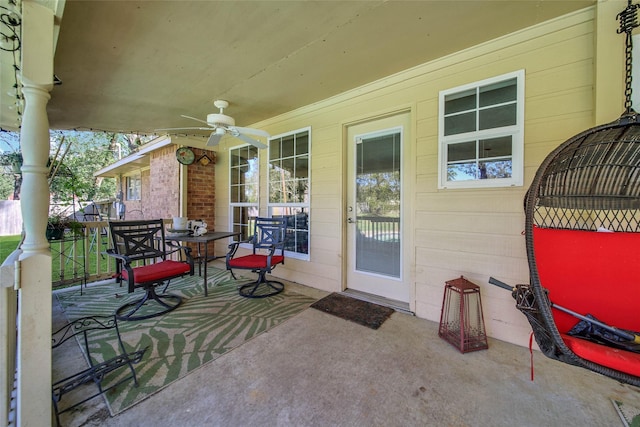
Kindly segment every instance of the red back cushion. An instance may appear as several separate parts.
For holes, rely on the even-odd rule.
[[[583,315],[587,313],[612,326],[636,331],[640,330],[640,319],[638,302],[640,295],[640,233],[582,231],[540,228],[535,227],[533,235],[534,252],[541,284],[545,288],[549,290],[549,297],[552,302]],[[560,332],[566,332],[580,320],[554,309],[554,319]]]

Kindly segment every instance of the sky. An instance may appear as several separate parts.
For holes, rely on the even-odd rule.
[[[0,152],[8,152],[17,151],[19,148],[19,134],[2,131],[0,134]]]

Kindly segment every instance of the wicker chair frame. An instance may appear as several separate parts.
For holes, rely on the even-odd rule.
[[[624,114],[616,121],[589,129],[567,140],[549,154],[540,166],[525,197],[525,228],[526,246],[530,276],[530,285],[519,285],[513,293],[517,307],[527,318],[533,329],[536,341],[544,354],[551,358],[582,367],[632,385],[640,386],[640,378],[594,363],[575,354],[565,343],[556,325],[547,292],[540,280],[537,261],[534,251],[534,227],[540,227],[569,230],[587,230],[596,231],[601,227],[611,231],[640,233],[640,118],[632,111]],[[640,279],[633,277],[632,282]]]

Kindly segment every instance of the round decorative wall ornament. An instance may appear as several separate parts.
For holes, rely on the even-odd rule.
[[[192,164],[195,160],[195,155],[193,151],[188,147],[181,147],[176,150],[176,158],[181,164],[188,165]]]

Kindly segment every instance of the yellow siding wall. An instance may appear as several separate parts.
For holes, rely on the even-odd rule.
[[[523,345],[527,344],[530,329],[523,315],[516,310],[509,292],[487,284],[488,277],[493,276],[511,284],[528,283],[528,269],[525,252],[523,198],[537,167],[553,148],[578,132],[593,126],[594,9],[590,8],[403,72],[329,99],[253,125],[276,135],[308,126],[312,127],[311,254],[310,262],[290,259],[274,272],[277,276],[328,291],[343,290],[343,257],[345,228],[344,201],[344,129],[348,124],[393,111],[411,108],[414,130],[409,150],[412,154],[408,164],[414,178],[409,196],[412,219],[405,229],[413,238],[412,253],[405,257],[413,273],[404,280],[410,280],[413,293],[411,308],[417,316],[435,321],[439,320],[445,281],[462,275],[481,286],[486,326],[490,336]],[[440,91],[520,69],[525,69],[525,187],[463,190],[437,190],[438,152],[438,95]],[[216,229],[228,229],[228,149],[238,144],[238,140],[226,139],[219,147],[216,168]],[[261,153],[261,213],[266,214],[266,149]]]

